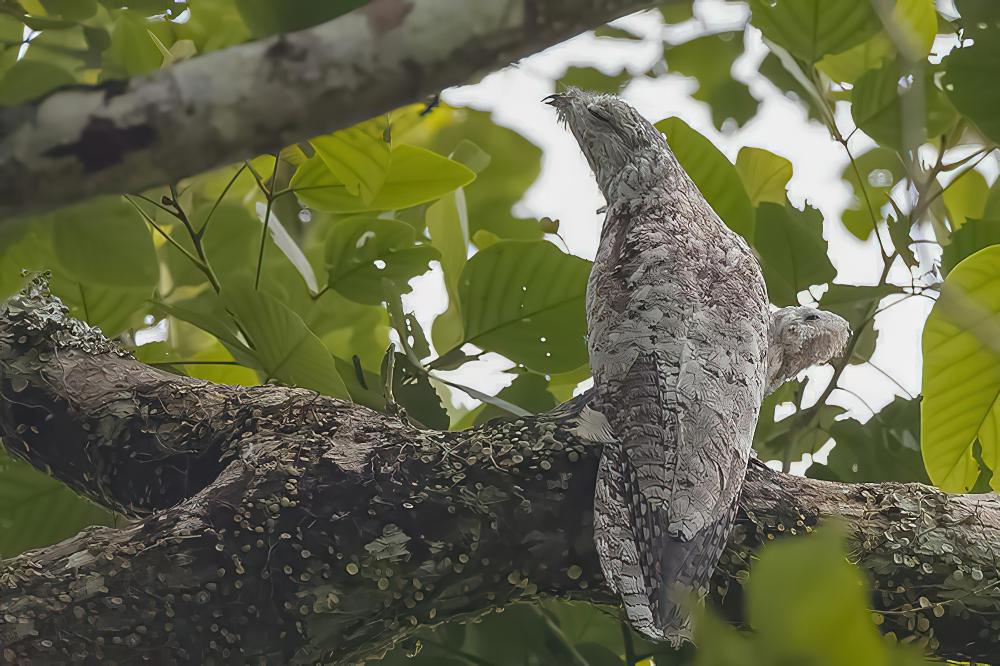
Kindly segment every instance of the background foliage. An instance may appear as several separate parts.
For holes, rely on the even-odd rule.
[[[134,349],[139,358],[174,372],[231,384],[274,382],[301,386],[384,410],[391,396],[420,427],[461,428],[513,413],[541,412],[568,398],[588,375],[582,302],[590,262],[562,251],[557,220],[518,218],[511,210],[540,172],[540,149],[478,110],[449,107],[431,100],[280,151],[151,191],[98,199],[52,214],[0,223],[0,299],[19,288],[22,269],[52,271],[55,291],[75,313]],[[760,30],[768,48],[758,72],[826,128],[850,159],[841,177],[854,202],[836,224],[863,241],[875,234],[881,253],[880,279],[872,284],[836,284],[819,211],[790,205],[785,190],[794,170],[790,161],[763,148],[744,146],[733,164],[705,137],[676,117],[659,122],[678,158],[726,223],[749,241],[760,258],[773,305],[816,303],[849,319],[855,333],[817,400],[804,400],[806,380],[791,382],[764,403],[755,444],[760,456],[784,465],[835,441],[826,463],[809,466],[807,475],[839,481],[931,481],[948,491],[989,490],[1000,458],[1000,192],[975,168],[1000,142],[1000,6],[988,0],[956,0],[957,15],[923,0],[749,0],[749,24],[707,35],[684,2],[667,4],[658,12],[664,25],[691,25],[684,42],[663,44],[663,61],[646,74],[691,76],[717,127],[742,126],[756,115],[759,101],[733,72],[749,31]],[[630,633],[606,610],[556,602],[513,607],[479,622],[427,631],[413,660],[402,649],[384,659],[388,664],[641,664],[902,663],[911,657],[885,649],[866,613],[864,583],[831,532],[772,547],[757,564],[745,590],[753,635],[742,635],[708,616],[698,625],[702,651],[664,652]],[[365,1],[174,0],[0,0],[0,105],[18,105],[56,87],[138,75],[228,45],[329,20]],[[829,401],[848,365],[869,364],[876,344],[875,315],[909,298],[938,299],[925,329],[923,395],[900,397],[862,424]],[[66,537],[85,525],[116,520],[24,464],[0,457],[0,554],[7,556]],[[510,360],[512,383],[493,397],[442,376],[488,353]],[[410,284],[437,264],[449,304],[426,331],[403,305]],[[559,83],[617,92],[631,77],[571,66]],[[608,26],[596,31],[601,40],[637,40],[628,30]],[[454,406],[451,391],[464,391],[483,404],[470,411]],[[931,50],[954,46],[943,60]],[[859,151],[855,136],[872,139]]]

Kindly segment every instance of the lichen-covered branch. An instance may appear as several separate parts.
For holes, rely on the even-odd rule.
[[[141,517],[121,529],[93,528],[62,543],[0,563],[0,663],[123,662],[142,656],[156,663],[300,663],[321,660],[350,663],[379,655],[421,626],[483,613],[513,601],[551,595],[615,604],[601,577],[592,541],[592,498],[600,447],[573,434],[584,396],[540,417],[495,422],[467,432],[425,432],[375,412],[299,389],[222,387],[146,369],[76,321],[38,285],[0,312],[0,431],[11,452],[57,475],[96,500]],[[739,622],[740,586],[753,550],[773,538],[804,533],[827,517],[843,519],[852,534],[852,554],[871,575],[883,629],[947,658],[1000,659],[992,623],[1000,621],[997,556],[1000,551],[1000,503],[993,496],[949,496],[917,484],[837,484],[783,475],[755,462],[747,475],[741,516],[712,587],[726,592],[722,609]]]
[[[96,195],[140,191],[347,126],[426,96],[559,42],[585,30],[652,4],[647,0],[499,0],[477,3],[460,0],[373,0],[366,7],[309,30],[236,46],[179,63],[146,76],[89,87],[74,87],[56,91],[40,101],[0,110],[0,219],[68,204]]]

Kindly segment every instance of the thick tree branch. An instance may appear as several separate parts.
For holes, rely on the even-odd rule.
[[[236,46],[179,63],[147,76],[90,87],[75,87],[56,91],[43,100],[0,110],[0,218],[62,206],[99,194],[134,192],[187,177],[216,166],[261,154],[372,117],[543,49],[583,31],[651,4],[648,0],[499,0],[481,3],[452,0],[373,0],[368,6],[332,21],[300,32]]]
[[[425,625],[485,612],[512,601],[548,595],[615,603],[601,577],[592,543],[591,510],[599,447],[573,434],[584,396],[540,417],[512,420],[457,433],[428,433],[365,409],[299,389],[225,387],[160,373],[123,356],[93,330],[69,318],[39,283],[0,313],[0,432],[11,452],[56,475],[100,502],[139,515],[160,509],[121,529],[93,528],[59,544],[0,563],[0,663],[122,662],[141,656],[157,663],[354,661],[378,655]],[[804,533],[825,518],[841,518],[852,534],[852,554],[871,577],[883,630],[923,644],[940,657],[1000,660],[993,623],[999,622],[1000,501],[992,496],[949,496],[919,484],[837,484],[779,474],[755,462],[748,473],[741,516],[715,580],[726,613],[740,620],[740,585],[754,549],[771,538]]]

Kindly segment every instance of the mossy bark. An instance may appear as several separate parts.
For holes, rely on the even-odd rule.
[[[456,433],[425,432],[365,408],[298,389],[228,387],[176,376],[144,366],[78,321],[74,321],[38,280],[0,312],[0,433],[9,451],[57,477],[93,500],[135,518],[123,528],[93,528],[54,546],[26,553],[0,564],[0,663],[110,663],[146,659],[154,663],[349,663],[379,656],[419,627],[483,613],[511,602],[547,595],[616,604],[602,580],[592,542],[592,498],[600,447],[573,434],[586,395],[538,417],[503,421]],[[997,557],[1000,553],[1000,502],[992,496],[950,496],[917,484],[836,484],[780,474],[754,461],[747,476],[740,519],[715,579],[716,600],[735,621],[740,619],[740,584],[755,549],[772,538],[804,534],[823,519],[837,517],[848,525],[854,556],[873,580],[875,618],[899,640],[918,641],[938,657],[1000,659],[994,624],[1000,625]]]

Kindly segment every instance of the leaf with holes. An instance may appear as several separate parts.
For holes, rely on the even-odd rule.
[[[547,241],[526,241],[506,240],[497,242],[473,256],[464,269],[459,285],[459,294],[465,331],[465,342],[499,353],[539,373],[565,372],[587,362],[585,306],[584,301],[591,262],[565,253]]]
[[[843,168],[842,177],[852,189],[853,197],[851,204],[842,214],[842,223],[853,235],[862,240],[866,240],[874,230],[873,216],[876,221],[882,221],[881,208],[888,203],[888,196],[892,188],[905,174],[903,166],[897,153],[887,148],[877,147],[855,157],[854,164],[849,163]]]
[[[994,473],[991,483],[995,491],[1000,487],[1000,420],[1000,274],[1000,246],[993,246],[980,251],[964,260],[949,273],[925,326],[922,339],[923,365],[921,420],[921,438],[924,463],[930,478],[941,489],[951,492],[969,492],[979,475],[979,468],[972,452],[977,438],[982,448],[982,460]]]
[[[335,224],[327,237],[325,253],[329,287],[355,302],[374,305],[383,301],[383,280],[388,279],[399,294],[410,292],[409,280],[427,271],[429,262],[440,258],[440,253],[433,246],[416,244],[414,228],[399,220],[360,217],[349,219]]]

